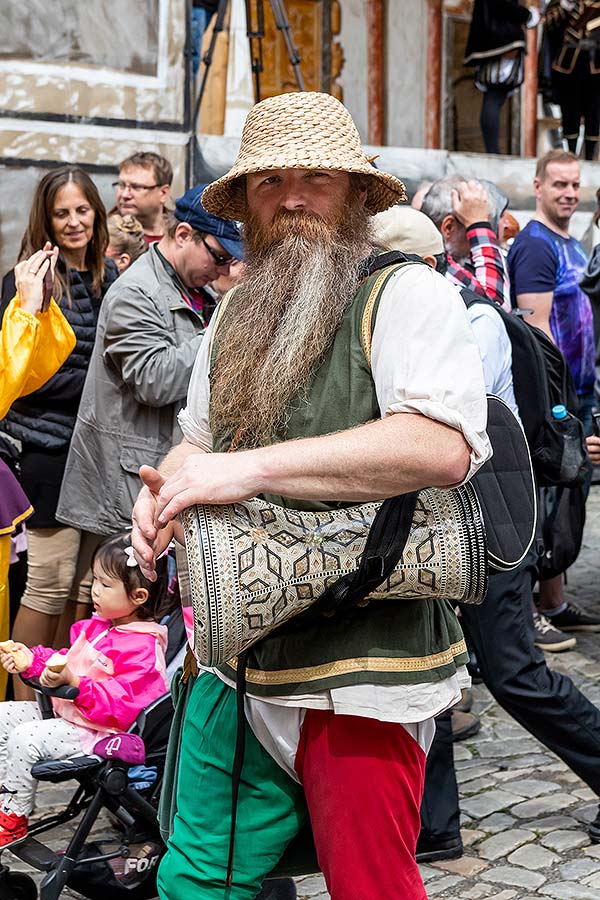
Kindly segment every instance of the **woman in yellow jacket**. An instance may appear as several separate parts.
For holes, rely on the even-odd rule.
[[[0,418],[4,417],[13,402],[18,398],[32,392],[42,386],[60,367],[74,348],[76,341],[73,330],[52,298],[47,310],[42,312],[43,280],[49,266],[53,274],[59,250],[47,243],[44,248],[15,266],[16,294],[6,309],[0,332]]]
[[[16,294],[6,309],[0,332],[0,418],[4,417],[14,400],[41,387],[60,367],[74,348],[76,341],[74,333],[56,303],[51,299],[47,310],[42,312],[43,286],[44,277],[49,267],[53,273],[59,249],[47,243],[43,249],[15,266]],[[0,461],[0,641],[7,639],[9,634],[8,572],[10,561],[10,537],[16,526],[31,514],[32,508],[11,471]],[[0,676],[0,700],[4,697],[6,679]]]

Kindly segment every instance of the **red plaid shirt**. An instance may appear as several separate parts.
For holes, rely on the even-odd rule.
[[[453,283],[461,287],[467,287],[484,298],[493,300],[507,311],[511,310],[509,277],[502,252],[496,235],[488,222],[479,222],[470,226],[466,232],[470,247],[471,264],[473,273],[459,264],[448,254],[448,268],[445,276]]]

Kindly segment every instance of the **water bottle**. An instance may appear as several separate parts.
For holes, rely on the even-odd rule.
[[[557,404],[551,408],[552,418],[560,423],[563,441],[563,449],[560,467],[559,483],[568,484],[578,483],[584,478],[587,468],[587,455],[585,451],[585,439],[581,423],[575,416],[571,415],[563,404]]]

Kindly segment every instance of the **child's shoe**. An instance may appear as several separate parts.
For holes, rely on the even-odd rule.
[[[27,829],[28,821],[26,816],[20,816],[13,813],[8,813],[0,809],[0,847],[6,846],[14,841],[24,838],[27,833]]]

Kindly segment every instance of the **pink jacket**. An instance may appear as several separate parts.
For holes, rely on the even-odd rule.
[[[137,621],[113,627],[108,619],[93,614],[91,619],[82,620],[73,625],[70,632],[71,649],[58,651],[66,655],[69,668],[80,677],[79,696],[73,701],[53,699],[55,714],[78,726],[83,749],[88,753],[97,741],[108,734],[126,731],[143,708],[168,691],[165,673],[165,651],[167,643],[167,628],[151,621]],[[21,674],[26,678],[38,678],[45,667],[46,662],[55,650],[40,645],[31,649],[34,655],[31,667]]]

